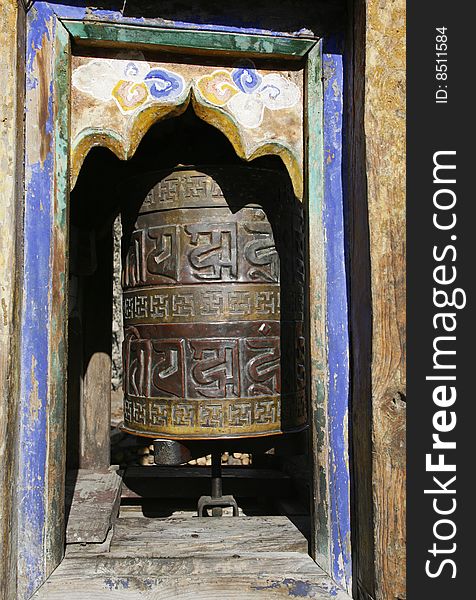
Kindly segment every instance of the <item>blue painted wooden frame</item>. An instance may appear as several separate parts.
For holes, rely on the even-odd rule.
[[[64,532],[64,461],[67,340],[67,265],[69,188],[69,84],[69,47],[68,20],[92,19],[117,26],[155,26],[149,20],[124,18],[115,11],[86,11],[85,7],[37,2],[29,13],[27,38],[26,123],[24,249],[21,360],[21,423],[20,440],[25,458],[19,471],[19,598],[28,598],[62,559]],[[344,252],[342,161],[343,64],[340,50],[322,51],[322,41],[317,40],[306,53],[307,100],[306,201],[308,216],[310,259],[310,320],[312,416],[311,426],[314,452],[319,461],[314,470],[314,523],[312,540],[313,556],[334,580],[350,592],[351,582],[348,425],[349,372],[346,276]],[[221,28],[175,22],[171,27],[267,36],[271,39],[285,34],[255,29]]]
[[[345,258],[345,242],[343,200],[342,162],[343,138],[343,54],[338,52],[333,41],[323,47],[324,119],[324,224],[326,236],[327,305],[328,366],[329,370],[328,408],[329,462],[329,472],[330,526],[332,539],[330,573],[350,592],[352,574],[351,555],[349,495],[350,484],[348,442],[348,400],[350,391],[349,380],[349,347],[347,285]]]

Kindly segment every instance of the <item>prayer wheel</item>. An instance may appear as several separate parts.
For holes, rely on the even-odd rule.
[[[123,270],[122,275],[124,327],[123,357],[124,367],[124,429],[133,434],[179,440],[232,438],[270,435],[303,428],[306,424],[303,312],[303,286],[304,272],[302,207],[294,197],[288,179],[281,172],[239,166],[200,167],[179,167],[170,171],[148,173],[134,180],[127,188],[123,211]]]

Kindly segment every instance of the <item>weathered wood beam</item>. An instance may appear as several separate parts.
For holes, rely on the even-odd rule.
[[[180,52],[188,51],[217,52],[223,54],[267,57],[294,58],[302,58],[316,43],[315,39],[292,38],[246,34],[221,33],[195,30],[166,29],[154,27],[125,25],[118,27],[104,23],[81,21],[72,21],[64,20],[63,23],[76,43],[99,44],[104,47],[109,44],[116,46],[131,45],[137,46],[152,45],[157,49]]]
[[[358,0],[353,3],[351,71],[353,75],[349,95],[349,162],[351,166],[349,183],[351,280],[352,380],[354,518],[355,594],[358,599],[394,600],[405,597],[405,275],[405,3],[401,0]]]
[[[130,467],[125,470],[122,498],[192,498],[196,499],[201,495],[206,495],[210,493],[210,487],[211,467],[166,467],[147,466],[143,467]],[[292,495],[294,490],[291,477],[277,470],[240,467],[224,467],[222,472],[224,489],[226,494],[231,494],[238,498],[245,498],[261,496],[268,497],[288,497]]]
[[[370,381],[371,334],[370,260],[365,153],[364,109],[365,73],[365,1],[353,0],[353,13],[348,27],[347,60],[348,65],[346,87],[347,91],[346,118],[348,137],[348,170],[347,189],[349,246],[350,300],[351,399],[350,419],[352,424],[350,441],[353,455],[351,466],[353,577],[354,597],[359,600],[370,600],[374,597],[375,581],[375,569],[373,531],[372,478],[372,448],[371,439],[372,417],[372,405]]]
[[[308,299],[309,315],[309,352],[310,356],[308,378],[310,389],[310,421],[313,474],[311,497],[311,504],[313,527],[311,542],[311,555],[324,569],[331,571],[328,471],[329,460],[327,404],[328,400],[328,380],[326,322],[326,263],[323,218],[324,204],[323,127],[322,66],[322,49],[320,44],[314,47],[309,55],[306,70],[306,101],[307,105],[306,134],[307,143],[306,154],[307,186],[308,253],[307,278],[309,285]]]
[[[46,449],[46,490],[45,547],[45,574],[47,575],[56,568],[63,555],[64,525],[64,482],[66,466],[66,433],[65,429],[67,390],[67,359],[68,278],[69,272],[68,257],[69,235],[69,184],[68,180],[70,124],[69,114],[70,92],[70,42],[68,34],[59,21],[55,20],[55,35],[51,50],[52,96],[51,118],[54,124],[54,147],[52,177],[51,220],[51,275],[49,300],[50,304],[50,322],[46,324],[49,335],[48,378],[48,400],[49,408],[47,420]]]
[[[16,597],[16,561],[17,539],[16,468],[21,452],[18,446],[18,393],[20,372],[18,367],[19,337],[19,309],[21,305],[21,287],[19,283],[18,234],[21,222],[24,134],[23,126],[24,98],[25,13],[20,3],[14,0],[1,0],[0,5],[0,38],[2,42],[2,59],[3,65],[0,69],[0,289],[0,508],[0,599],[5,600]]]
[[[113,251],[112,230],[97,242],[97,268],[91,276],[83,278],[83,321],[84,354],[83,359],[84,376],[79,421],[79,468],[107,470],[110,464],[110,438],[112,343],[112,255]]]
[[[66,479],[66,510],[67,514],[66,533],[66,544],[103,543],[118,514],[120,503],[122,479],[122,472],[118,471],[116,467],[112,467],[106,472],[101,473],[94,470],[81,469],[76,471],[68,471]]]
[[[308,542],[286,516],[244,517],[223,517],[218,524],[214,518],[182,517],[161,518],[133,517],[117,520],[110,549],[111,555],[118,556],[162,557],[167,558],[190,556],[200,556],[204,554],[227,552],[237,554],[241,552],[259,552],[264,554],[268,552],[296,552],[308,555]]]
[[[17,485],[18,517],[17,596],[19,600],[27,599],[59,563],[64,551],[65,408],[66,398],[67,302],[68,188],[67,184],[69,124],[69,36],[47,6],[39,3],[28,12],[26,55],[25,126],[25,201],[20,205],[24,211],[23,231],[23,250],[21,323],[20,386],[20,444],[25,456],[19,464]]]
[[[218,577],[209,574],[190,578],[168,576],[160,577],[136,576],[119,577],[99,576],[82,580],[48,581],[33,598],[33,600],[94,600],[104,594],[117,600],[147,600],[152,597],[156,600],[168,600],[172,598],[203,600],[277,600],[286,600],[293,596],[311,600],[351,600],[328,576],[317,577],[315,582],[314,577],[294,575],[291,567],[281,575],[246,574],[238,576],[234,574]]]
[[[373,408],[372,429],[373,451],[373,485],[376,587],[376,599],[383,600],[405,597],[405,459],[406,360],[405,333],[406,301],[405,272],[405,1],[367,0],[367,26],[365,119],[370,240],[372,308],[372,388]]]
[[[161,576],[168,575],[189,577],[196,575],[204,575],[212,572],[216,576],[233,574],[238,575],[246,573],[251,574],[282,574],[287,571],[295,574],[319,576],[326,577],[325,573],[306,553],[282,551],[276,552],[257,552],[247,551],[236,555],[230,550],[220,551],[220,560],[217,560],[217,554],[212,552],[201,555],[175,559],[152,557],[127,557],[104,555],[76,557],[64,561],[55,573],[53,579],[65,578],[80,580],[85,577],[103,576],[132,576],[136,575],[151,576]]]

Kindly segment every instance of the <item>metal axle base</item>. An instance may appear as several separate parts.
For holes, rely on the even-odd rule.
[[[198,516],[201,517],[208,516],[207,509],[212,509],[212,516],[221,516],[221,509],[227,507],[233,507],[233,516],[238,516],[238,506],[236,501],[232,495],[225,495],[214,498],[210,496],[201,496],[198,501]],[[219,515],[218,513],[217,509],[219,510]]]
[[[233,507],[233,516],[238,516],[238,507],[236,501],[232,495],[222,495],[222,478],[221,453],[218,449],[212,452],[211,479],[211,496],[200,496],[198,503],[198,517],[208,516],[207,509],[211,508],[213,517],[222,517],[222,507]]]

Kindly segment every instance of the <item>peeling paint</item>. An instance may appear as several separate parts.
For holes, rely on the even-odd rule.
[[[50,81],[51,66],[49,47],[54,34],[53,15],[48,7],[40,3],[30,11],[27,36],[27,79],[26,102],[27,106],[25,180],[24,247],[23,266],[23,299],[21,321],[20,443],[26,459],[20,463],[17,491],[18,497],[19,556],[18,567],[19,582],[18,599],[28,598],[44,580],[44,537],[46,517],[46,453],[49,355],[48,344],[51,226],[51,182],[53,178],[53,155],[52,151],[53,111]]]
[[[313,586],[309,581],[297,580],[288,578],[283,580],[283,584],[287,586],[289,591],[288,592],[289,596],[294,597],[308,597],[310,593]]]
[[[49,5],[43,2],[39,2],[34,5],[31,10],[29,16],[29,31],[27,41],[27,70],[30,75],[33,68],[33,62],[38,52],[43,46],[46,40],[50,41],[51,37],[51,23],[53,12]]]
[[[328,401],[329,443],[329,481],[332,575],[334,579],[350,592],[351,588],[350,505],[350,489],[348,451],[348,409],[349,397],[348,324],[347,287],[345,266],[342,169],[343,60],[341,55],[336,48],[335,53],[325,53],[323,57],[325,78],[324,101],[325,201],[324,219],[326,232],[327,301],[328,356],[330,381]]]
[[[254,27],[244,27],[239,25],[225,24],[214,24],[158,18],[132,17],[124,16],[122,10],[110,10],[100,9],[89,6],[85,6],[86,2],[79,1],[76,6],[74,2],[67,4],[54,4],[52,7],[57,15],[62,18],[120,23],[128,25],[151,25],[160,26],[165,28],[184,29],[189,29],[201,31],[214,31],[226,33],[233,33],[263,35],[278,37],[302,37],[313,38],[315,36],[312,30],[305,28],[295,31],[278,31]]]
[[[129,578],[126,577],[122,578],[113,578],[109,577],[104,579],[104,584],[107,589],[112,590],[129,589]]]

